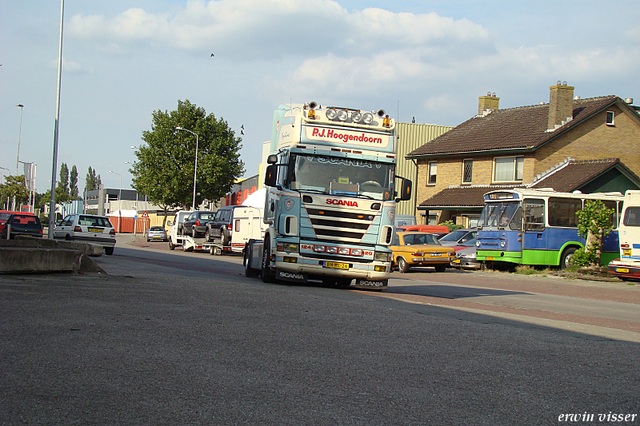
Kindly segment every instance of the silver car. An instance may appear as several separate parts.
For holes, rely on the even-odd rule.
[[[473,246],[456,251],[454,260],[452,258],[451,265],[452,267],[464,269],[481,269],[483,263],[477,261],[476,254],[476,248],[477,247]]]
[[[168,241],[168,236],[166,230],[161,226],[152,226],[145,232],[146,242],[155,241],[160,241],[164,242]]]
[[[114,251],[114,247],[116,243],[116,233],[108,218],[104,216],[93,215],[89,214],[73,214],[65,217],[61,223],[55,227],[53,233],[55,239],[64,239],[70,241],[84,242],[94,244],[101,245],[107,255],[112,255]]]

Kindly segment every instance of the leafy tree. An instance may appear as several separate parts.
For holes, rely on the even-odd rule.
[[[67,163],[62,163],[60,169],[60,177],[58,182],[58,186],[62,189],[63,193],[69,195],[69,170],[66,164]]]
[[[604,203],[600,200],[587,200],[583,209],[578,212],[578,228],[579,234],[586,239],[585,247],[576,251],[571,263],[581,266],[587,266],[598,267],[601,263],[601,252],[604,238],[613,228],[613,219],[614,210],[605,207]]]
[[[224,196],[231,188],[235,181],[244,171],[244,165],[240,158],[241,141],[222,119],[218,119],[212,114],[206,115],[204,108],[198,107],[187,100],[183,101],[178,100],[178,109],[170,112],[157,110],[152,113],[152,130],[143,132],[142,140],[146,143],[135,152],[137,159],[130,170],[133,175],[133,186],[137,191],[147,194],[150,200],[165,209],[165,219],[168,208],[187,207],[192,205],[196,148],[196,137],[189,132],[175,129],[179,126],[198,134],[196,190],[196,206],[201,204],[204,200],[216,200]]]
[[[6,182],[0,185],[0,199],[3,204],[9,199],[11,204],[14,196],[16,200],[16,205],[23,203],[27,203],[29,198],[29,194],[26,188],[25,180],[25,176],[23,175],[16,176],[6,175]]]
[[[89,166],[88,171],[85,180],[85,190],[87,191],[96,190],[100,188],[98,187],[102,184],[100,175],[96,175],[96,171],[90,167]]]
[[[77,185],[78,181],[78,174],[77,167],[73,164],[69,177],[69,193],[70,197],[72,200],[76,200],[80,199]]]

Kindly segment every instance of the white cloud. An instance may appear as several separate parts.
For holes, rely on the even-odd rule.
[[[480,26],[465,19],[457,20],[441,17],[434,13],[425,14],[397,13],[372,8],[350,14],[336,2],[328,0],[297,1],[293,0],[224,0],[212,1],[192,0],[173,16],[167,13],[151,14],[137,8],[130,9],[114,17],[75,15],[70,22],[70,34],[78,39],[119,46],[123,50],[142,45],[161,47],[168,45],[178,49],[219,52],[229,57],[247,57],[278,58],[291,55],[322,56],[332,52],[344,55],[368,55],[400,49],[426,47],[443,51],[450,45],[461,45],[471,48],[468,53],[492,48],[488,32]]]

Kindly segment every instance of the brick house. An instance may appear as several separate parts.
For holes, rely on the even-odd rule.
[[[473,226],[482,208],[484,193],[497,188],[529,187],[550,188],[561,191],[603,192],[640,188],[640,116],[630,100],[624,100],[616,96],[608,96],[585,99],[574,98],[574,87],[559,83],[550,87],[550,103],[499,110],[499,98],[489,94],[479,98],[478,115],[407,154],[406,158],[417,162],[418,176],[413,188],[418,201],[417,212],[418,223],[439,223],[449,219],[464,226]]]

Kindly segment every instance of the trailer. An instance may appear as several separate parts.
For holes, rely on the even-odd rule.
[[[231,251],[231,247],[225,247],[220,244],[206,241],[205,237],[199,238],[194,238],[188,235],[183,235],[182,225],[191,212],[189,211],[178,211],[174,222],[169,222],[170,227],[168,235],[169,243],[169,249],[173,250],[177,247],[181,248],[185,251],[208,251],[212,255],[217,255],[222,254],[223,251]]]

